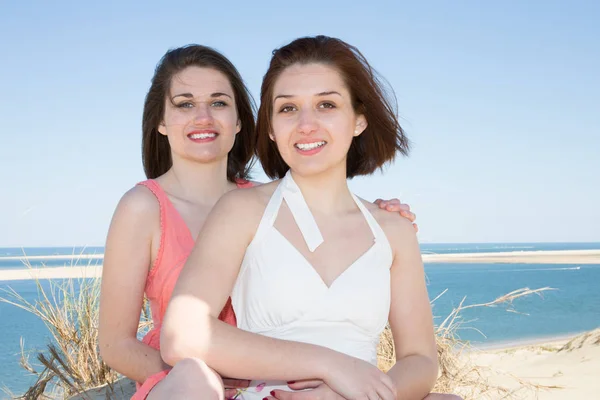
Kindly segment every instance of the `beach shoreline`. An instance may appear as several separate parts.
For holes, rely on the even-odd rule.
[[[423,263],[533,263],[556,264],[600,264],[600,250],[558,250],[556,251],[518,251],[498,253],[460,253],[438,254],[422,254]],[[16,269],[12,268],[0,270],[0,281],[39,279],[89,278],[95,278],[101,276],[102,266],[100,262],[96,265],[82,266],[77,265],[58,267],[36,267]],[[103,254],[73,256],[71,260],[86,259],[102,259]],[[16,257],[24,261],[35,259],[39,256],[28,257]],[[53,257],[69,259],[69,256],[49,256]]]
[[[94,266],[75,266],[53,267],[32,268],[14,269],[10,269],[0,270],[0,282],[8,281],[46,279],[94,278],[100,277],[102,273],[102,265],[96,265]]]
[[[423,262],[426,263],[530,263],[553,264],[600,264],[600,250],[545,250],[543,251],[520,251],[504,252],[482,253],[460,253],[438,254],[422,254]]]

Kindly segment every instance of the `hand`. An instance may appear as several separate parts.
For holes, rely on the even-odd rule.
[[[277,400],[346,400],[335,392],[327,385],[323,381],[317,380],[307,380],[305,381],[300,381],[292,383],[288,383],[289,388],[295,390],[310,389],[312,390],[306,390],[299,392],[293,392],[281,390],[275,390],[271,392],[271,396],[268,396],[267,399],[272,400],[276,399]]]
[[[247,388],[251,382],[249,380],[235,379],[223,378],[223,384],[225,389],[224,394],[225,399],[230,399],[235,397],[238,392],[237,388]]]
[[[373,202],[376,204],[382,209],[392,212],[399,212],[401,216],[402,216],[408,219],[412,222],[416,232],[418,232],[418,225],[414,222],[416,219],[416,215],[410,211],[410,206],[407,204],[402,204],[399,199],[395,199],[387,200],[378,199]]]
[[[324,381],[330,388],[344,398],[351,400],[396,400],[396,389],[391,377],[381,371],[375,366],[365,361],[347,355],[343,355],[339,354],[328,365],[324,365],[326,373]]]

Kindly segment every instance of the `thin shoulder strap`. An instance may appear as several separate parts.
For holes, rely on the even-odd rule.
[[[383,230],[379,224],[370,212],[359,198],[353,193],[352,194],[353,198],[366,220],[373,234],[375,241],[382,240],[387,241],[387,238]]]
[[[159,204],[160,216],[160,243],[158,252],[155,260],[150,272],[148,279],[157,271],[157,266],[161,265],[165,247],[166,230],[169,228],[168,222],[169,220],[166,216],[167,208],[170,203],[166,194],[160,185],[152,179],[137,183],[139,185],[144,186],[150,190],[154,195],[156,197]]]
[[[280,182],[271,197],[266,207],[252,242],[256,242],[260,240],[273,225],[276,218],[283,199],[282,191],[281,182]]]
[[[162,188],[155,180],[151,179],[144,181],[138,183],[138,185],[144,186],[148,188],[155,196],[159,202],[161,209],[162,209],[165,203],[165,200],[169,198],[167,196],[166,194]]]
[[[310,252],[314,252],[324,241],[323,237],[311,211],[307,204],[299,187],[293,179],[290,171],[288,171],[281,184],[283,196],[290,211],[298,227],[301,232]]]

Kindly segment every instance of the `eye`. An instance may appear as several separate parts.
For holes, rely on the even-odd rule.
[[[225,102],[221,100],[220,100],[213,102],[211,105],[214,107],[226,107],[228,104]]]
[[[285,106],[283,106],[280,111],[282,113],[288,113],[296,110],[295,106],[287,105]]]
[[[329,102],[323,102],[319,104],[319,108],[330,109],[336,108],[336,107],[333,103]]]
[[[189,102],[184,102],[176,105],[177,108],[191,108],[193,107],[193,103]]]

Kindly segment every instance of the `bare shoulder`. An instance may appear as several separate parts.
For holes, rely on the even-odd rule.
[[[230,221],[235,220],[241,224],[246,222],[252,225],[258,224],[270,199],[277,186],[278,181],[249,188],[242,188],[233,190],[222,196],[215,206],[211,214],[215,214],[220,215],[220,218]]]
[[[136,185],[125,193],[121,198],[118,204],[115,214],[126,214],[130,218],[136,219],[143,217],[148,217],[154,215],[159,215],[160,211],[160,206],[158,201],[154,194],[146,187],[142,185]]]
[[[367,201],[363,199],[360,199],[370,212],[389,238],[400,239],[405,239],[409,237],[414,237],[416,234],[411,222],[407,218],[403,217],[397,212],[392,212],[381,209],[378,205]]]
[[[131,237],[151,239],[154,234],[160,231],[160,206],[158,201],[152,192],[147,188],[141,185],[137,185],[126,192],[121,198],[112,217],[107,240],[114,239],[121,243],[123,243]]]

